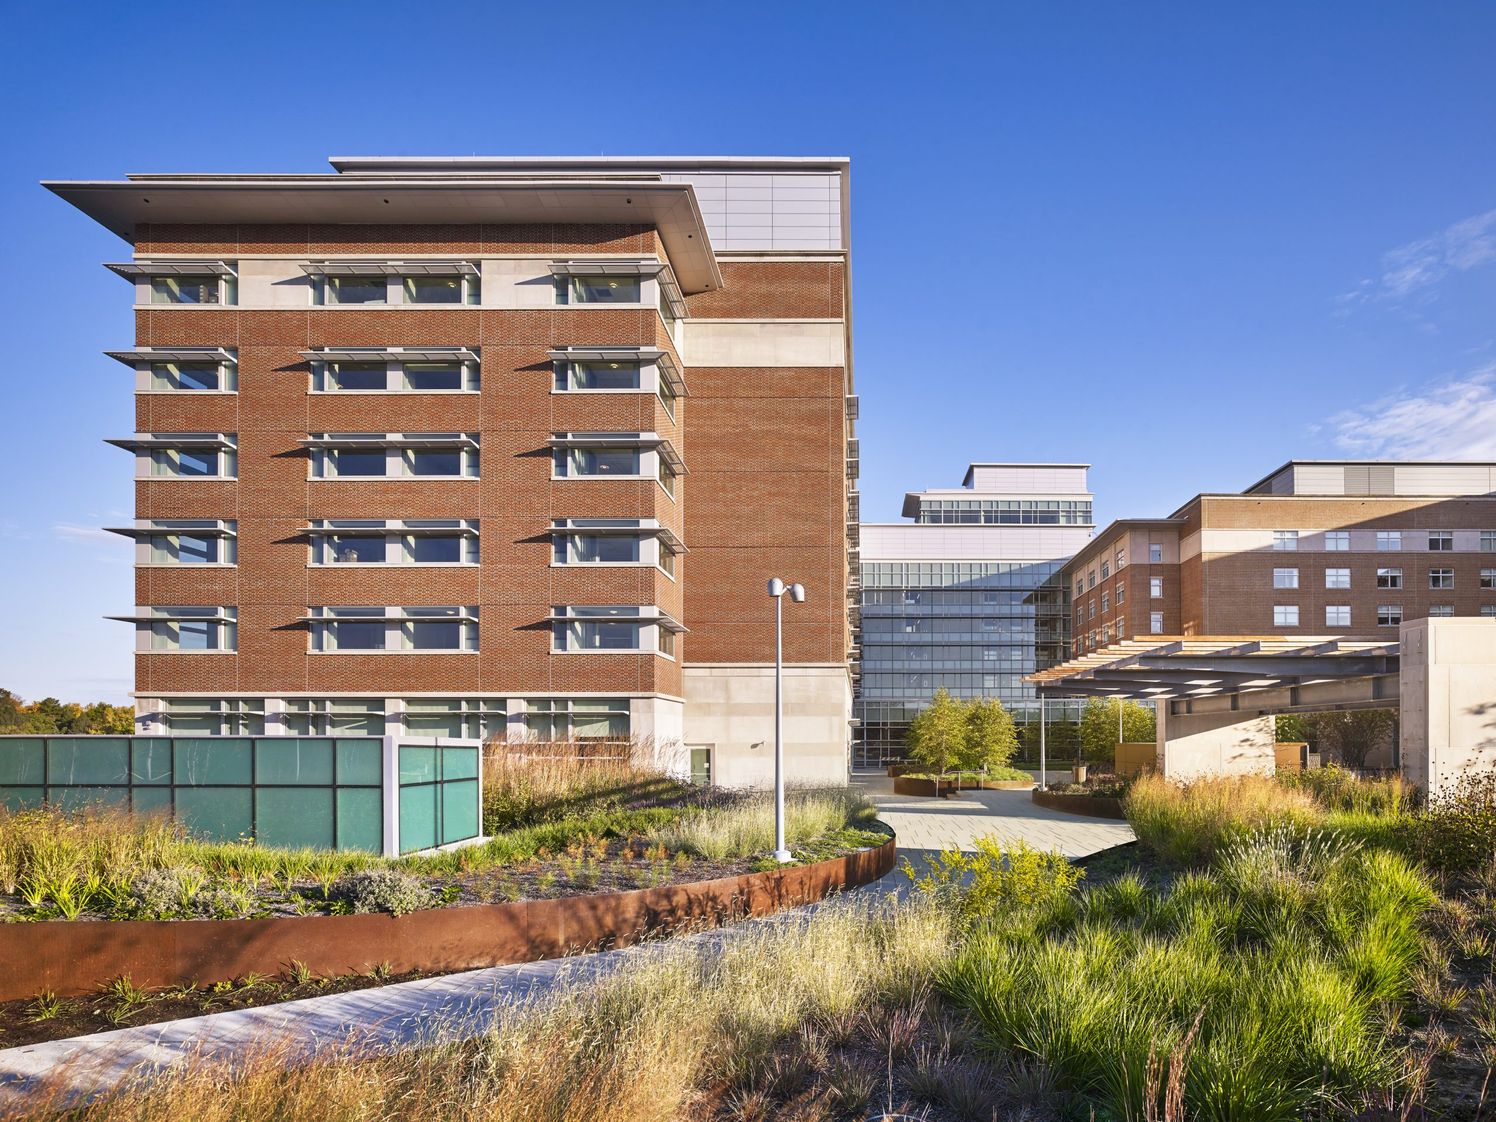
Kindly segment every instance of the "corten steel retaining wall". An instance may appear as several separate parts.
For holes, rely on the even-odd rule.
[[[323,976],[346,975],[386,962],[393,972],[449,972],[550,958],[632,944],[649,934],[719,924],[820,900],[839,889],[871,883],[893,869],[897,845],[892,838],[880,847],[805,866],[680,885],[552,900],[431,909],[396,917],[384,914],[206,921],[53,921],[0,924],[0,1001],[29,998],[46,989],[63,996],[87,994],[121,975],[146,988],[234,979],[253,973],[278,975],[295,959]]]
[[[1084,795],[1078,795],[1034,790],[1031,797],[1035,805],[1054,810],[1081,815],[1126,820],[1121,799]]]

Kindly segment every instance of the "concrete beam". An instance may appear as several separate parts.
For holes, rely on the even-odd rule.
[[[1448,791],[1467,773],[1488,773],[1496,768],[1496,618],[1457,617],[1410,621],[1402,624],[1400,690],[1401,696],[1400,749],[1403,769],[1408,778],[1435,798]]]

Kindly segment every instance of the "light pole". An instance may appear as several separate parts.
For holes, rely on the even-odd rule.
[[[803,603],[806,598],[805,588],[800,583],[788,584],[778,577],[770,579],[767,587],[769,596],[774,599],[776,622],[774,712],[775,809],[775,858],[783,864],[793,859],[786,845],[785,828],[784,771],[782,727],[783,721],[782,609],[786,591],[794,603]]]

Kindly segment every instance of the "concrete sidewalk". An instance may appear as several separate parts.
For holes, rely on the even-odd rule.
[[[499,1018],[561,986],[587,984],[660,949],[662,942],[565,959],[498,967],[320,997],[0,1050],[0,1109],[19,1107],[41,1079],[59,1075],[74,1094],[87,1096],[116,1086],[134,1074],[164,1069],[198,1057],[230,1061],[272,1041],[302,1056],[330,1047],[351,1045],[372,1052],[399,1049],[439,1035],[448,1039],[482,1034]],[[1073,859],[1135,839],[1127,824],[1071,815],[1034,806],[1027,791],[979,791],[945,799],[896,796],[886,775],[860,774],[853,778],[880,807],[880,817],[896,831],[900,853],[919,864],[928,853],[949,847],[971,850],[974,838],[988,835],[1060,852]],[[708,955],[723,942],[770,924],[799,921],[822,904],[670,940],[670,945],[692,944]],[[898,871],[849,895],[860,898],[878,897],[908,885]]]

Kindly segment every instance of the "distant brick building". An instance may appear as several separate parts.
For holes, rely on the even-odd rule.
[[[1082,655],[1137,636],[1317,636],[1397,640],[1402,621],[1449,616],[1496,616],[1496,464],[1331,461],[1292,461],[1239,494],[1200,494],[1166,518],[1117,520],[1068,561],[1062,575],[1071,590],[1073,651]]]
[[[46,185],[133,245],[133,259],[109,267],[132,282],[136,319],[135,345],[110,353],[135,374],[135,433],[114,441],[135,455],[136,513],[136,586],[136,705],[143,732],[644,737],[677,769],[731,784],[763,783],[771,776],[773,622],[764,582],[773,575],[805,584],[810,599],[786,610],[786,743],[794,779],[843,779],[850,704],[849,551],[856,518],[845,161],[816,159],[355,159],[335,160],[336,174],[269,176],[154,175]]]

